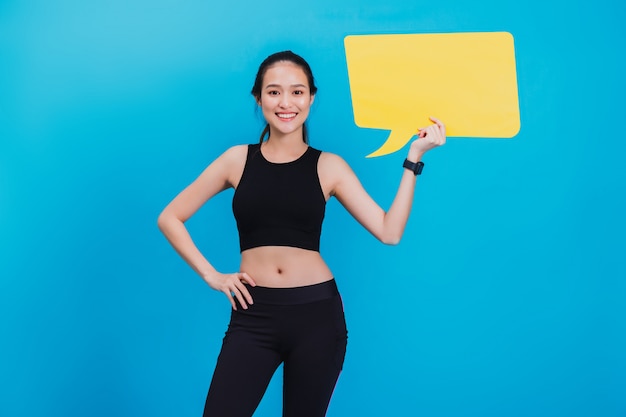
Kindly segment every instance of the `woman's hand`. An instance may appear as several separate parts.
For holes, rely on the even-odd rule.
[[[239,272],[237,273],[226,274],[216,273],[205,278],[210,287],[218,291],[225,293],[231,303],[233,310],[237,310],[236,304],[234,298],[236,297],[239,303],[244,309],[248,309],[248,304],[253,304],[253,300],[248,290],[243,283],[246,283],[252,286],[256,286],[256,284],[252,278],[245,272]]]
[[[424,128],[420,128],[419,131],[418,138],[411,143],[409,153],[409,160],[416,162],[415,157],[418,161],[424,153],[434,148],[445,144],[446,138],[445,126],[441,121],[431,116],[430,119],[434,124]]]

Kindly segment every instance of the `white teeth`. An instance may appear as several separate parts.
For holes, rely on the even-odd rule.
[[[277,116],[282,119],[287,119],[294,118],[296,115],[296,113],[277,113]]]

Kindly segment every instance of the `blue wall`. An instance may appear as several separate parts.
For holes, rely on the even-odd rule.
[[[400,174],[404,151],[382,158],[364,159],[386,139],[388,132],[360,129],[354,125],[343,45],[344,36],[355,34],[509,31],[515,36],[522,129],[514,139],[450,139],[448,145],[429,154],[405,237],[398,247],[386,247],[373,240],[334,200],[329,204],[321,250],[338,279],[346,307],[350,337],[347,360],[328,415],[335,416],[513,417],[518,416],[626,416],[626,193],[624,163],[626,143],[620,130],[625,114],[625,5],[616,1],[488,1],[320,0],[309,6],[243,0],[220,3],[196,0],[0,1],[0,416],[199,416],[230,309],[223,296],[210,290],[176,255],[156,229],[156,216],[168,201],[229,145],[255,141],[263,125],[249,92],[258,62],[273,51],[290,48],[309,59],[321,87],[309,122],[313,146],[343,155],[381,206],[389,206]],[[219,270],[234,271],[238,264],[237,238],[228,192],[211,201],[188,224],[198,244]],[[256,416],[276,416],[280,405],[280,378],[276,378]]]

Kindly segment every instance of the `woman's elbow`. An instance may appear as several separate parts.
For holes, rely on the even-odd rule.
[[[381,236],[379,239],[383,244],[391,246],[394,246],[399,244],[401,239],[401,236],[395,235],[390,235],[386,236]]]
[[[165,222],[165,220],[163,212],[159,214],[159,215],[157,218],[157,226],[162,232]]]
[[[171,223],[173,216],[170,215],[165,209],[164,211],[160,213],[157,219],[157,227],[164,233],[167,228],[167,226]]]

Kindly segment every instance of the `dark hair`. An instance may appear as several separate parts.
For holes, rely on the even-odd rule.
[[[263,61],[259,67],[251,93],[258,102],[260,100],[263,80],[268,69],[273,65],[279,62],[290,62],[300,67],[304,72],[307,78],[311,95],[315,95],[317,90],[311,68],[304,58],[290,51],[283,51],[272,54]],[[269,124],[266,125],[260,137],[260,142],[261,144],[266,136],[269,138],[270,130]],[[303,141],[308,144],[308,138],[306,125],[303,125]]]

